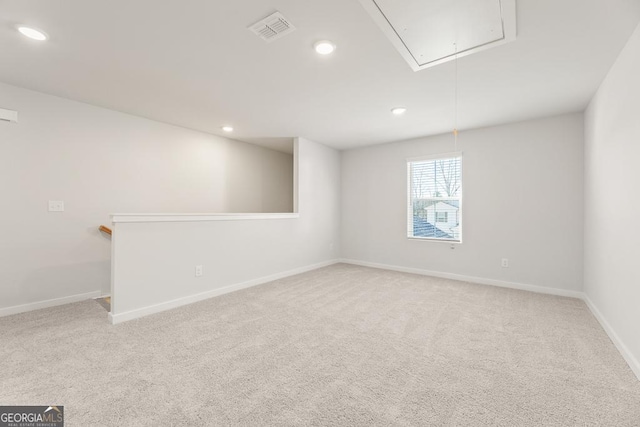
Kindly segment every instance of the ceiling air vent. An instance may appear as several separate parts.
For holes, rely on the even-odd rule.
[[[250,26],[249,29],[261,38],[267,42],[270,42],[279,38],[295,30],[295,28],[280,12],[276,12],[271,15]]]

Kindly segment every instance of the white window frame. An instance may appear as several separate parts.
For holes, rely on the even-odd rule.
[[[407,212],[407,238],[410,240],[434,242],[441,242],[453,244],[461,244],[463,240],[463,214],[462,216],[463,204],[464,176],[464,165],[463,152],[451,152],[445,153],[416,157],[406,159],[407,171],[407,198],[406,202]],[[458,201],[459,205],[458,211],[459,225],[459,239],[452,239],[429,237],[421,237],[413,235],[413,207],[411,193],[412,188],[411,165],[412,163],[455,158],[460,158],[460,174],[461,188],[459,197],[451,197],[433,198],[434,201],[439,199],[448,200],[454,199]]]

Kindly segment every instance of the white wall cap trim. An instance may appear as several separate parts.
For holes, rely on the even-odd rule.
[[[112,223],[136,223],[159,222],[192,222],[215,221],[257,220],[290,219],[296,219],[300,217],[298,213],[198,213],[174,213],[170,214],[154,213],[120,213],[118,214],[111,214],[111,219]]]

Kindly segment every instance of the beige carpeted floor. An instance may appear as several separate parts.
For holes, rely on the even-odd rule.
[[[451,426],[640,426],[640,384],[583,302],[570,299],[353,266],[336,265],[116,326],[108,325],[105,310],[93,300],[0,319],[0,404],[65,405],[66,426],[122,426],[307,425],[386,426],[390,425]]]

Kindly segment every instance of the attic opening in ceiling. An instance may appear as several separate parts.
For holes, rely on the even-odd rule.
[[[359,0],[395,47],[415,71],[430,67],[467,55],[516,40],[516,11],[515,0],[406,0],[402,2],[391,0]]]

